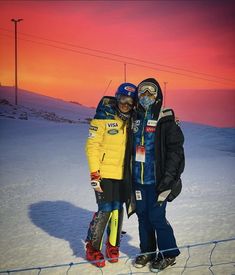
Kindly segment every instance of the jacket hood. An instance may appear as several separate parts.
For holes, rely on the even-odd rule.
[[[161,105],[162,105],[163,97],[163,95],[160,85],[156,79],[152,78],[148,78],[144,80],[139,83],[138,87],[139,89],[139,86],[145,82],[152,83],[156,85],[158,89],[158,93],[157,95],[156,102],[159,101],[161,101]]]
[[[137,88],[138,91],[139,86],[145,82],[148,83],[152,83],[156,85],[158,89],[158,91],[156,99],[154,105],[153,103],[151,109],[154,116],[156,118],[158,118],[162,105],[163,101],[163,94],[160,85],[156,79],[152,78],[148,78],[140,82]],[[142,106],[140,107],[140,103],[139,105],[139,109],[140,108],[144,108]]]

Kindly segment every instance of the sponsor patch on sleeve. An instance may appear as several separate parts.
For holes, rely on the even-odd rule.
[[[93,131],[97,131],[98,129],[98,127],[96,126],[90,125],[90,126],[89,130]]]
[[[88,137],[88,139],[91,139],[95,137],[96,136],[95,133],[91,132],[89,132]]]

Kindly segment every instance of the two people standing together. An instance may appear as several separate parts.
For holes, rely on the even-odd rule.
[[[160,85],[153,77],[142,81],[137,87],[131,83],[124,83],[119,86],[114,97],[103,97],[98,105],[95,117],[91,122],[86,146],[86,150],[91,177],[91,186],[94,188],[98,210],[94,215],[89,227],[86,242],[86,259],[94,262],[95,266],[101,267],[105,266],[105,259],[101,251],[104,232],[107,226],[107,234],[105,254],[109,262],[118,262],[123,216],[123,206],[125,202],[128,218],[132,213],[137,213],[139,227],[140,251],[141,255],[137,256],[134,262],[134,267],[141,268],[151,261],[150,271],[157,272],[175,263],[175,258],[181,253],[178,249],[172,228],[166,218],[166,208],[167,202],[174,200],[180,193],[182,186],[180,177],[184,169],[184,151],[183,147],[184,137],[182,132],[176,121],[173,110],[169,109],[164,109],[162,105],[163,97]],[[155,253],[158,248],[159,253]]]

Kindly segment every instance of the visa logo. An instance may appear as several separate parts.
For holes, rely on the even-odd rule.
[[[108,123],[108,127],[118,127],[118,123]]]

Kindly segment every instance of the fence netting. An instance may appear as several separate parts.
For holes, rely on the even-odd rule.
[[[189,274],[191,275],[198,274],[202,275],[207,274],[220,275],[222,274],[235,275],[235,237],[227,239],[210,241],[202,243],[198,243],[181,246],[180,247],[181,254],[177,257],[176,264],[167,268],[164,272],[164,274],[168,274],[175,275],[173,274],[184,275]],[[54,274],[70,274],[87,274],[92,275],[94,274],[111,275],[153,274],[150,270],[150,266],[148,265],[143,268],[138,269],[133,266],[133,262],[136,256],[143,254],[135,254],[133,255],[120,255],[118,263],[112,264],[108,262],[104,268],[97,268],[90,262],[84,260],[76,262],[66,263],[60,263],[53,265],[12,269],[2,270],[0,272],[2,274],[35,274],[41,275]],[[156,251],[160,253],[176,249],[174,248],[162,251]]]

